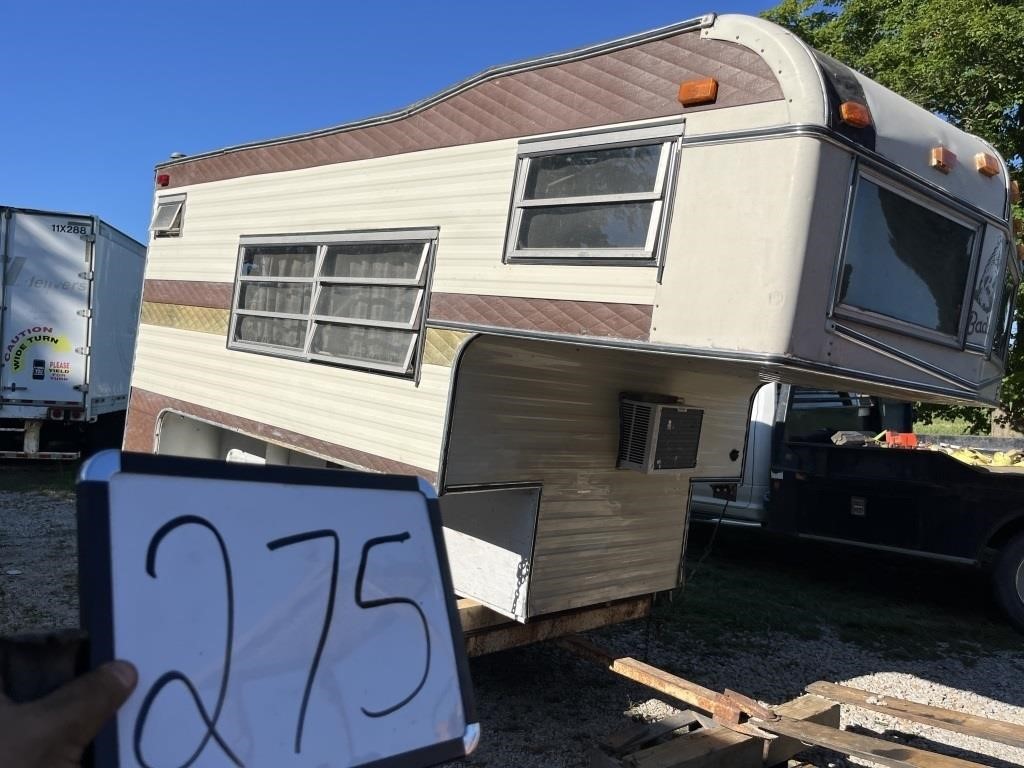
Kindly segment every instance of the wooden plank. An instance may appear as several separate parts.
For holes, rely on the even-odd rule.
[[[634,723],[610,735],[601,742],[602,746],[612,753],[621,754],[629,750],[634,749],[677,730],[697,723],[697,716],[689,711],[669,716],[652,723]]]
[[[464,633],[469,633],[496,626],[509,623],[510,619],[472,600],[463,598],[457,601],[457,605],[462,628]]]
[[[467,655],[476,656],[537,642],[549,640],[617,623],[647,617],[650,613],[652,602],[651,596],[642,596],[605,604],[537,617],[524,624],[505,619],[504,623],[472,631],[465,631]]]
[[[839,705],[815,695],[805,695],[775,707],[776,714],[795,720],[804,720],[836,728],[840,726],[840,709]],[[805,745],[797,739],[781,736],[773,740],[764,742],[764,766],[774,766],[785,762],[806,749]]]
[[[646,749],[624,758],[623,764],[632,768],[761,768],[761,741],[721,728],[703,729],[675,738],[668,742]]]
[[[729,704],[721,695],[716,692],[630,657],[615,657],[598,647],[579,637],[569,637],[560,641],[559,645],[585,658],[606,667],[617,674],[644,685],[706,712],[714,714],[717,718],[729,722],[739,722],[739,709]]]
[[[985,768],[978,764],[957,758],[925,751],[879,738],[841,730],[811,722],[782,718],[771,722],[757,721],[757,725],[767,731],[800,740],[805,743],[823,747],[892,768]]]
[[[1024,748],[1024,725],[1012,723],[945,709],[872,693],[864,690],[820,681],[807,686],[805,690],[838,702],[941,729],[996,742],[1019,748]]]

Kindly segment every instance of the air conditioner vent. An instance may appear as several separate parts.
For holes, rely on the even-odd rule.
[[[620,434],[617,467],[647,473],[678,472],[696,467],[703,413],[701,409],[685,408],[673,398],[654,395],[622,397],[620,401]]]

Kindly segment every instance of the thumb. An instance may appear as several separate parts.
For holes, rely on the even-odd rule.
[[[73,680],[44,698],[29,705],[46,724],[54,740],[82,749],[92,741],[102,726],[126,700],[137,684],[138,676],[134,666],[125,661],[114,661],[103,665]]]

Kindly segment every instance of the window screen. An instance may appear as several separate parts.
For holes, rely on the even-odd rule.
[[[423,327],[427,281],[436,230],[399,233],[361,233],[325,236],[322,241],[304,235],[300,244],[281,237],[280,242],[265,242],[268,238],[242,238],[229,347],[412,376],[415,353]]]
[[[526,143],[521,148],[507,250],[508,261],[568,261],[617,260],[630,263],[654,262],[668,179],[671,174],[672,159],[681,127],[677,126],[657,132],[622,132],[605,136]]]
[[[862,176],[857,185],[846,249],[840,274],[837,303],[842,306],[873,313],[917,326],[942,335],[959,337],[964,311],[964,299],[977,237],[977,228],[931,209]]]
[[[181,232],[186,195],[157,197],[157,202],[150,228],[154,237],[175,237],[180,236]]]

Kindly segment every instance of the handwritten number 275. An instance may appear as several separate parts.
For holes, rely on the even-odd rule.
[[[148,546],[146,570],[152,578],[156,578],[155,563],[157,550],[165,537],[176,528],[191,524],[208,529],[215,538],[221,555],[225,572],[227,604],[227,636],[220,690],[212,713],[208,712],[192,682],[182,673],[175,670],[162,675],[148,691],[140,708],[134,731],[134,753],[140,765],[150,768],[142,755],[141,742],[150,709],[163,688],[175,681],[184,685],[192,698],[199,716],[206,726],[206,733],[192,754],[179,768],[189,768],[205,749],[210,740],[215,741],[225,755],[240,768],[243,764],[215,728],[223,706],[229,680],[234,619],[234,601],[232,571],[227,549],[217,529],[205,519],[192,515],[184,515],[169,521],[155,533]],[[331,574],[324,618],[316,650],[311,662],[299,710],[294,742],[294,753],[301,753],[303,731],[312,688],[333,619],[338,579],[340,540],[335,530],[321,529],[275,539],[266,544],[270,551],[319,539],[330,539],[333,545]],[[406,605],[415,610],[422,623],[426,653],[423,673],[413,690],[398,702],[378,710],[360,708],[366,716],[373,718],[384,717],[406,706],[422,689],[430,672],[431,644],[426,616],[418,603],[407,597],[388,597],[368,600],[362,595],[370,551],[376,547],[404,542],[410,539],[408,531],[397,534],[369,539],[363,546],[354,591],[354,599],[359,609],[368,610],[393,605]]]

